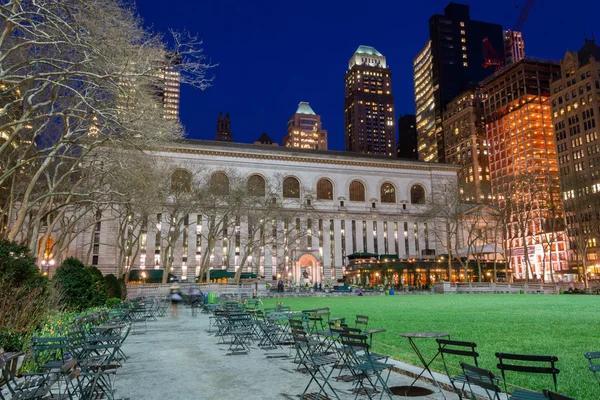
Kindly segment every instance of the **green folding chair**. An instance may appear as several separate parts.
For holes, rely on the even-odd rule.
[[[589,364],[589,368],[590,370],[593,374],[598,384],[600,385],[600,378],[599,374],[600,370],[600,352],[586,352],[584,355],[587,360],[588,360]]]
[[[490,400],[501,400],[501,388],[497,385],[498,379],[491,371],[472,365],[460,361],[460,365],[463,371],[463,375],[469,388],[470,394],[470,399],[474,400],[478,398],[473,388],[474,386],[483,389]]]
[[[455,361],[468,362],[478,368],[478,361],[479,353],[475,350],[477,346],[474,342],[459,341],[446,339],[436,339],[438,346],[438,350],[441,356],[445,371],[453,387],[456,394],[462,399],[462,394],[467,383],[466,376],[464,370],[460,373],[454,372]]]
[[[502,353],[495,353],[498,360],[497,368],[501,371],[505,391],[508,392],[506,376],[507,371],[526,373],[530,373],[540,375],[550,375],[552,378],[554,390],[557,393],[557,376],[560,371],[555,365],[558,361],[557,356],[533,355],[516,354]],[[510,396],[510,400],[546,400],[544,393],[520,389],[515,389]]]
[[[575,398],[569,397],[565,395],[550,391],[544,388],[543,392],[547,400],[576,400]]]

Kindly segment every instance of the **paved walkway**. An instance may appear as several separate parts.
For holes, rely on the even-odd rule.
[[[310,377],[295,370],[296,366],[293,362],[293,349],[266,351],[254,345],[248,355],[226,356],[228,345],[216,345],[218,338],[208,333],[209,315],[199,313],[192,318],[190,309],[181,307],[179,318],[165,317],[147,323],[146,334],[129,335],[122,348],[129,358],[118,375],[116,385],[118,398],[128,398],[132,400],[171,399],[183,400],[201,399],[298,399]],[[354,399],[354,394],[350,393],[351,384],[335,381],[333,385],[342,399]],[[404,375],[392,372],[389,382],[390,386],[409,385],[413,380]],[[266,355],[273,352],[290,354],[290,359],[267,359]],[[433,394],[419,399],[444,399],[438,391]],[[454,393],[443,392],[448,400],[459,399]],[[420,382],[419,386],[438,390],[425,382]],[[367,399],[366,395],[358,399]],[[395,396],[400,399],[405,397]]]

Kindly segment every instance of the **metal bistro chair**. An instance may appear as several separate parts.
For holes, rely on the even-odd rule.
[[[485,391],[487,396],[490,400],[504,400],[505,397],[500,398],[501,392],[501,388],[497,385],[498,380],[494,373],[488,370],[472,365],[460,361],[460,365],[463,371],[463,375],[469,387],[470,395],[470,399],[474,400],[478,398],[473,389],[473,386],[477,386]]]
[[[306,336],[304,332],[293,330],[292,335],[298,355],[298,359],[300,359],[304,368],[311,377],[303,392],[300,396],[301,399],[307,398],[314,399],[331,398],[332,395],[339,400],[339,396],[329,382],[332,372],[339,361],[338,358],[332,355],[320,355],[317,350]],[[319,386],[319,392],[306,394],[313,381]]]
[[[506,371],[522,372],[529,373],[551,375],[553,381],[554,391],[557,392],[557,376],[560,371],[555,365],[558,360],[557,356],[533,355],[499,353],[495,353],[498,360],[497,367],[501,372],[504,383],[504,388],[507,393]],[[519,389],[515,389],[510,397],[511,400],[547,400],[543,392],[538,392]]]
[[[546,399],[551,400],[576,400],[576,399],[569,397],[565,395],[553,392],[546,389],[544,389],[543,392]]]
[[[356,394],[355,400],[361,394],[366,394],[370,400],[375,398],[377,393],[380,393],[379,399],[382,399],[385,393],[391,399],[393,399],[392,394],[387,384],[393,365],[378,361],[370,352],[370,347],[367,341],[367,336],[347,333],[340,333],[342,346],[345,350],[346,363],[349,363],[349,367],[354,377],[354,390]],[[365,385],[365,381],[368,382],[369,386]]]
[[[586,352],[584,355],[587,360],[588,360],[589,364],[589,370],[593,373],[594,377],[599,385],[600,385],[600,352]]]
[[[438,349],[441,356],[445,371],[453,387],[456,394],[462,399],[462,393],[464,390],[467,383],[465,372],[456,374],[451,372],[452,366],[449,364],[460,358],[463,361],[468,362],[478,368],[478,361],[479,353],[474,349],[478,346],[473,342],[460,341],[445,339],[435,339],[438,344]]]

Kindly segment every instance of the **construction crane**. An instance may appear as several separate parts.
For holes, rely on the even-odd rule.
[[[485,68],[495,67],[498,71],[505,63],[507,54],[512,51],[514,37],[513,32],[521,32],[525,22],[530,12],[535,0],[526,0],[518,19],[512,30],[508,29],[506,32],[504,43],[504,51],[503,58],[500,58],[487,37],[483,39],[483,47],[484,61],[482,65]]]

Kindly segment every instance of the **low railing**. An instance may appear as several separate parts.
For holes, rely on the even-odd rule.
[[[436,293],[496,293],[517,294],[521,293],[536,294],[556,294],[562,291],[574,290],[575,289],[584,290],[584,283],[576,282],[544,283],[526,283],[522,282],[514,283],[461,283],[441,282],[435,284],[434,289]],[[593,292],[600,290],[600,283],[594,282],[589,285],[589,289]]]

